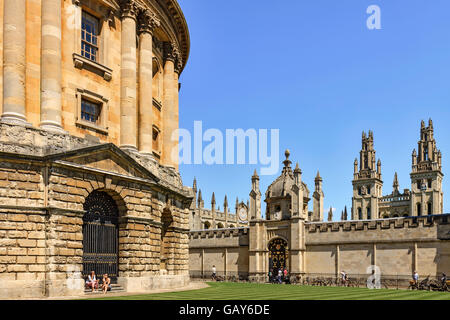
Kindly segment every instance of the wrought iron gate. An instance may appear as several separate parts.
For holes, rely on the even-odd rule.
[[[83,275],[87,276],[91,271],[95,271],[98,279],[106,273],[114,280],[118,275],[118,220],[119,214],[117,206],[111,196],[104,192],[94,191],[86,199],[84,206],[85,214],[83,218]]]
[[[273,275],[277,275],[279,269],[285,269],[287,266],[288,255],[287,248],[287,242],[280,238],[271,241],[268,246],[269,252],[269,268],[273,273]]]

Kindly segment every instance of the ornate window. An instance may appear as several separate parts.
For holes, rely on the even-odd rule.
[[[371,216],[371,209],[369,206],[367,209],[367,219],[371,220],[369,219],[373,218]]]
[[[358,219],[361,220],[363,219],[362,214],[362,209],[360,208],[358,208]]]
[[[99,20],[95,17],[91,15],[84,11],[83,10],[82,17],[81,44],[81,55],[86,58],[91,60],[97,62],[98,58],[99,44],[98,45],[99,25]]]
[[[432,213],[432,203],[430,202],[428,202],[427,207],[427,211],[428,215],[431,215]]]

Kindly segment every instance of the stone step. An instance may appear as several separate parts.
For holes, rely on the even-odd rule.
[[[125,292],[124,288],[117,284],[111,284],[111,290],[107,292]],[[102,288],[100,286],[97,292],[96,291],[92,292],[92,289],[85,289],[84,293],[87,295],[103,294],[102,293],[104,292],[100,289]]]

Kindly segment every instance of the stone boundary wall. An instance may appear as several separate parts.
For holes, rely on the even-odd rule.
[[[385,279],[409,279],[416,269],[422,278],[428,276],[434,277],[443,272],[448,273],[450,269],[450,215],[437,215],[433,216],[396,218],[367,221],[349,221],[341,222],[305,223],[305,241],[306,245],[305,268],[305,274],[337,275],[344,270],[351,275],[370,275],[370,266],[377,266]]]
[[[213,264],[216,268],[218,275],[227,279],[245,280],[248,276],[249,264],[248,252],[249,242],[249,228],[237,228],[217,229],[189,232],[189,272],[192,278],[205,278],[209,279],[211,276]]]

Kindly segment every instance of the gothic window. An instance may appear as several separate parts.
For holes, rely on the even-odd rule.
[[[427,211],[428,215],[431,215],[432,213],[432,204],[430,201],[427,205]]]
[[[367,188],[367,194],[370,195],[371,193],[371,188],[369,185]]]
[[[358,208],[358,219],[361,220],[363,219],[362,214],[362,209],[360,208]]]
[[[428,188],[432,188],[432,180],[430,179],[428,179]]]
[[[416,181],[417,185],[417,189],[420,190],[421,188],[421,181],[419,180]]]
[[[369,221],[372,217],[371,216],[371,209],[369,206],[367,209],[367,218]]]
[[[424,160],[427,161],[428,161],[428,150],[429,149],[425,148],[424,153]]]
[[[93,61],[97,62],[98,58],[98,54],[99,46],[98,42],[99,28],[99,20],[95,17],[83,11],[82,16],[81,42],[81,55],[86,58]]]
[[[358,195],[361,195],[362,194],[361,189],[361,187],[358,187]]]
[[[220,229],[224,228],[223,224],[221,223],[220,222],[217,226],[218,229]]]
[[[208,221],[204,223],[204,229],[206,229],[206,230],[210,228],[210,224]]]
[[[421,203],[417,203],[416,205],[417,211],[417,216],[421,216],[422,214],[422,212]]]

